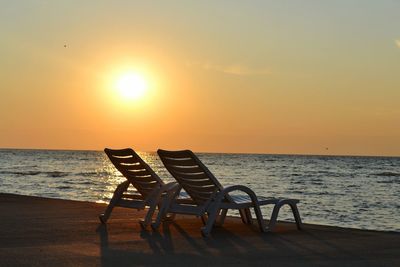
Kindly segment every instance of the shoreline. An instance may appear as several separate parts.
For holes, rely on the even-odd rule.
[[[242,224],[239,218],[228,217],[223,227],[214,228],[210,238],[203,238],[200,233],[201,221],[193,216],[177,216],[175,222],[163,225],[159,232],[147,231],[142,230],[137,221],[144,215],[143,211],[120,208],[115,209],[107,225],[100,225],[97,214],[102,213],[106,205],[92,202],[68,200],[0,193],[0,259],[3,266],[27,265],[32,266],[74,266],[78,265],[91,266],[123,266],[172,265],[176,266],[199,265],[218,266],[228,264],[236,266],[250,265],[265,266],[400,266],[400,233],[369,230],[365,230],[305,224],[303,231],[298,231],[293,223],[280,222],[273,233],[259,233],[256,225],[250,226]]]
[[[108,202],[102,201],[97,202],[95,201],[91,201],[75,199],[70,199],[51,197],[47,197],[31,195],[25,195],[13,193],[1,193],[0,191],[0,196],[3,195],[17,196],[24,197],[29,197],[41,199],[56,200],[60,200],[76,202],[81,203],[87,203],[104,205],[108,205]],[[318,226],[325,227],[330,227],[342,229],[347,230],[364,231],[388,233],[395,233],[400,234],[400,231],[391,230],[387,230],[365,229],[349,227],[346,227],[338,225],[323,224],[315,223],[304,223],[304,220],[302,224],[306,225],[318,227]],[[278,220],[278,222],[283,223],[293,223],[290,221],[284,221]],[[227,216],[235,219],[239,219],[241,217],[235,216]],[[263,215],[265,220],[269,217],[264,214]]]
[[[352,231],[365,231],[381,233],[389,233],[400,234],[400,231],[390,230],[363,229],[333,225],[314,223],[304,223],[304,221],[303,220],[303,225],[305,225],[317,227],[329,227]],[[53,200],[70,201],[72,202],[93,204],[108,205],[108,202],[95,202],[82,200],[72,199],[68,199],[56,198],[39,196],[31,195],[25,195],[13,193],[4,193],[0,192],[0,199],[2,195],[8,195],[18,197],[27,197],[46,200]],[[286,223],[290,224],[295,222],[278,220],[279,223]],[[240,217],[236,216],[227,216],[233,219],[240,219]],[[268,216],[267,216],[263,214],[264,220],[267,220]]]

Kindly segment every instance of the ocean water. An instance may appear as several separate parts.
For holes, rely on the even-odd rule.
[[[299,209],[304,222],[353,228],[392,231],[400,232],[400,157],[369,157],[280,155],[240,154],[221,154],[201,153],[197,155],[224,185],[243,184],[253,189],[257,195],[295,198],[300,199]],[[111,197],[116,185],[125,179],[113,167],[103,152],[99,151],[12,150],[3,148],[0,152],[0,192],[56,198],[97,202],[107,202]],[[156,153],[141,152],[140,156],[166,181],[174,180],[163,167]],[[292,221],[290,209],[282,209],[279,219]],[[270,217],[271,208],[262,208],[263,213],[266,218]]]

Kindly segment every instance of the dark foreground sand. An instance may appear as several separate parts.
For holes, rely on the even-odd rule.
[[[281,223],[276,232],[260,234],[255,227],[243,225],[238,218],[229,218],[223,228],[214,229],[211,238],[205,239],[200,236],[201,221],[193,217],[178,217],[175,223],[163,226],[159,233],[141,230],[136,218],[144,214],[128,209],[116,208],[106,228],[100,225],[97,216],[104,209],[105,205],[92,203],[39,198],[6,194],[0,194],[0,266],[134,266],[174,265],[183,266],[235,265],[245,266],[249,265],[264,266],[400,266],[400,234],[370,231],[366,231],[311,225],[305,225],[304,231],[297,231],[293,224]]]

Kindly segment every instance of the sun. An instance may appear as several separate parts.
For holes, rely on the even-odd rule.
[[[145,94],[148,86],[146,80],[140,74],[136,73],[125,73],[118,77],[116,81],[115,86],[119,93],[122,98],[129,100],[133,100],[142,98]]]

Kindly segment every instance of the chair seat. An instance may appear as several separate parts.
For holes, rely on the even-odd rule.
[[[258,201],[259,205],[262,205],[275,204],[282,200],[283,200],[294,203],[298,203],[300,201],[296,199],[279,198],[271,197],[269,197],[257,196]],[[238,204],[242,204],[251,203],[251,198],[247,195],[234,195],[230,194],[230,196],[233,200],[234,202]]]
[[[252,202],[250,196],[246,195],[239,195],[229,194],[229,195],[235,203],[240,204],[250,203]],[[260,205],[273,204],[277,203],[280,199],[278,198],[271,197],[267,197],[257,196],[258,201]]]

